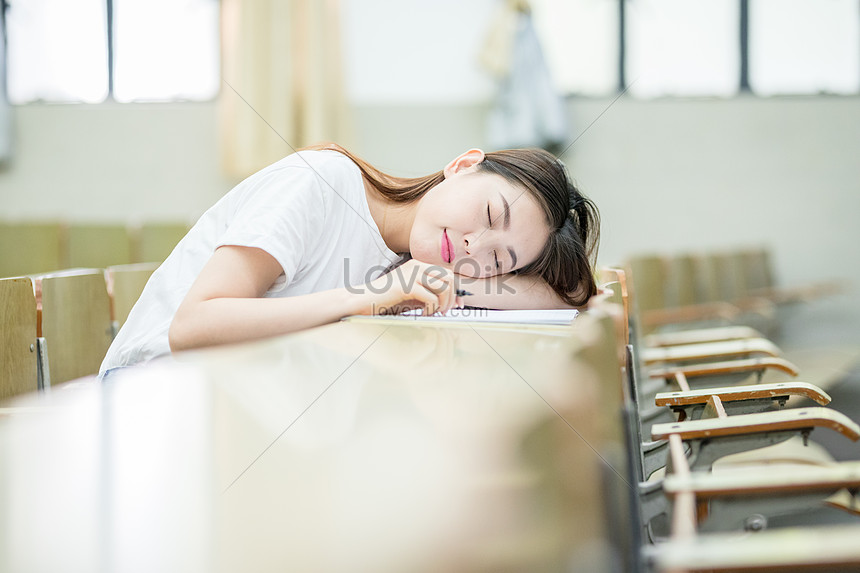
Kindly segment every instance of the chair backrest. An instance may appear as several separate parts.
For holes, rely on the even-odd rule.
[[[631,258],[626,266],[629,274],[635,282],[635,286],[627,285],[637,299],[638,311],[643,312],[666,308],[665,288],[666,268],[665,260],[661,257],[655,255],[651,256],[642,255]]]
[[[68,237],[65,263],[62,268],[105,268],[112,265],[128,264],[132,262],[132,256],[131,239],[126,226],[113,224],[76,224],[69,225],[67,233]]]
[[[37,366],[36,331],[37,317],[36,304],[32,280],[26,277],[0,279],[0,399],[37,390]]]
[[[700,302],[696,286],[695,259],[693,255],[683,254],[671,257],[667,263],[668,271],[668,285],[667,302],[669,306],[678,307],[693,305]]]
[[[711,255],[713,259],[716,272],[719,296],[719,300],[727,302],[734,302],[743,298],[746,293],[743,272],[736,252],[722,252]]]
[[[137,243],[134,256],[135,262],[163,262],[189,230],[188,224],[183,223],[144,223],[137,231]]]
[[[764,248],[746,250],[739,253],[740,261],[746,292],[772,288],[775,286],[769,252]]]
[[[15,277],[30,274],[48,272],[62,268],[62,256],[63,230],[59,223],[7,223],[0,223],[0,277]]]
[[[60,383],[89,375],[96,374],[112,340],[110,305],[103,271],[99,269],[76,269],[33,277],[39,310],[38,335],[46,340],[51,386]]]
[[[157,267],[158,263],[139,263],[137,264],[111,266],[106,269],[107,288],[111,303],[111,318],[117,329],[123,325],[130,311],[139,298],[148,280]]]

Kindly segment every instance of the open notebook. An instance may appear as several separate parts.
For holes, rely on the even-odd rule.
[[[547,310],[497,310],[475,309],[458,309],[454,308],[445,315],[423,316],[422,310],[411,311],[398,315],[387,315],[379,318],[390,319],[435,322],[460,322],[502,323],[525,324],[554,325],[568,325],[578,316],[578,311],[573,309]]]

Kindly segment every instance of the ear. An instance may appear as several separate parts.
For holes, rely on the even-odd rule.
[[[449,178],[455,174],[480,163],[484,160],[485,154],[481,149],[473,148],[460,155],[448,164],[443,171],[445,178]]]

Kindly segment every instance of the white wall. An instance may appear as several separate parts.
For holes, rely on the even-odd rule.
[[[195,104],[25,105],[12,108],[15,148],[10,166],[0,169],[0,218],[28,220],[50,218],[93,221],[194,220],[233,185],[219,174],[216,107],[214,103]]]
[[[725,100],[619,100],[584,134],[565,157],[576,180],[597,201],[603,216],[602,261],[618,261],[631,252],[728,247],[750,243],[773,246],[782,280],[798,284],[810,277],[851,276],[860,284],[860,226],[855,222],[860,212],[860,106],[855,98],[761,99],[750,97]],[[215,103],[178,105],[28,106],[14,108],[16,149],[12,164],[0,172],[0,216],[5,219],[139,220],[196,218],[234,184],[219,173]],[[386,169],[401,174],[420,174],[437,168],[467,147],[483,144],[484,106],[364,106],[355,106],[356,151]],[[570,107],[577,134],[606,108],[611,100],[574,100]]]

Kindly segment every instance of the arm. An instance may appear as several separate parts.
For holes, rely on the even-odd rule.
[[[573,308],[560,299],[550,286],[541,277],[510,274],[504,274],[486,278],[459,277],[459,288],[469,291],[473,295],[463,298],[464,303],[469,306],[506,310],[515,309],[552,309]]]
[[[177,311],[169,329],[169,342],[172,351],[258,339],[297,331],[332,322],[353,314],[373,314],[400,303],[427,306],[430,313],[438,309],[447,311],[458,302],[453,294],[453,277],[428,279],[421,273],[414,273],[412,280],[388,280],[379,284],[391,285],[385,290],[378,288],[351,289],[339,288],[300,296],[277,298],[261,298],[282,272],[280,265],[273,257],[261,249],[225,245],[217,249],[193,284]],[[423,263],[411,262],[395,270],[410,276],[413,266],[426,267]]]

